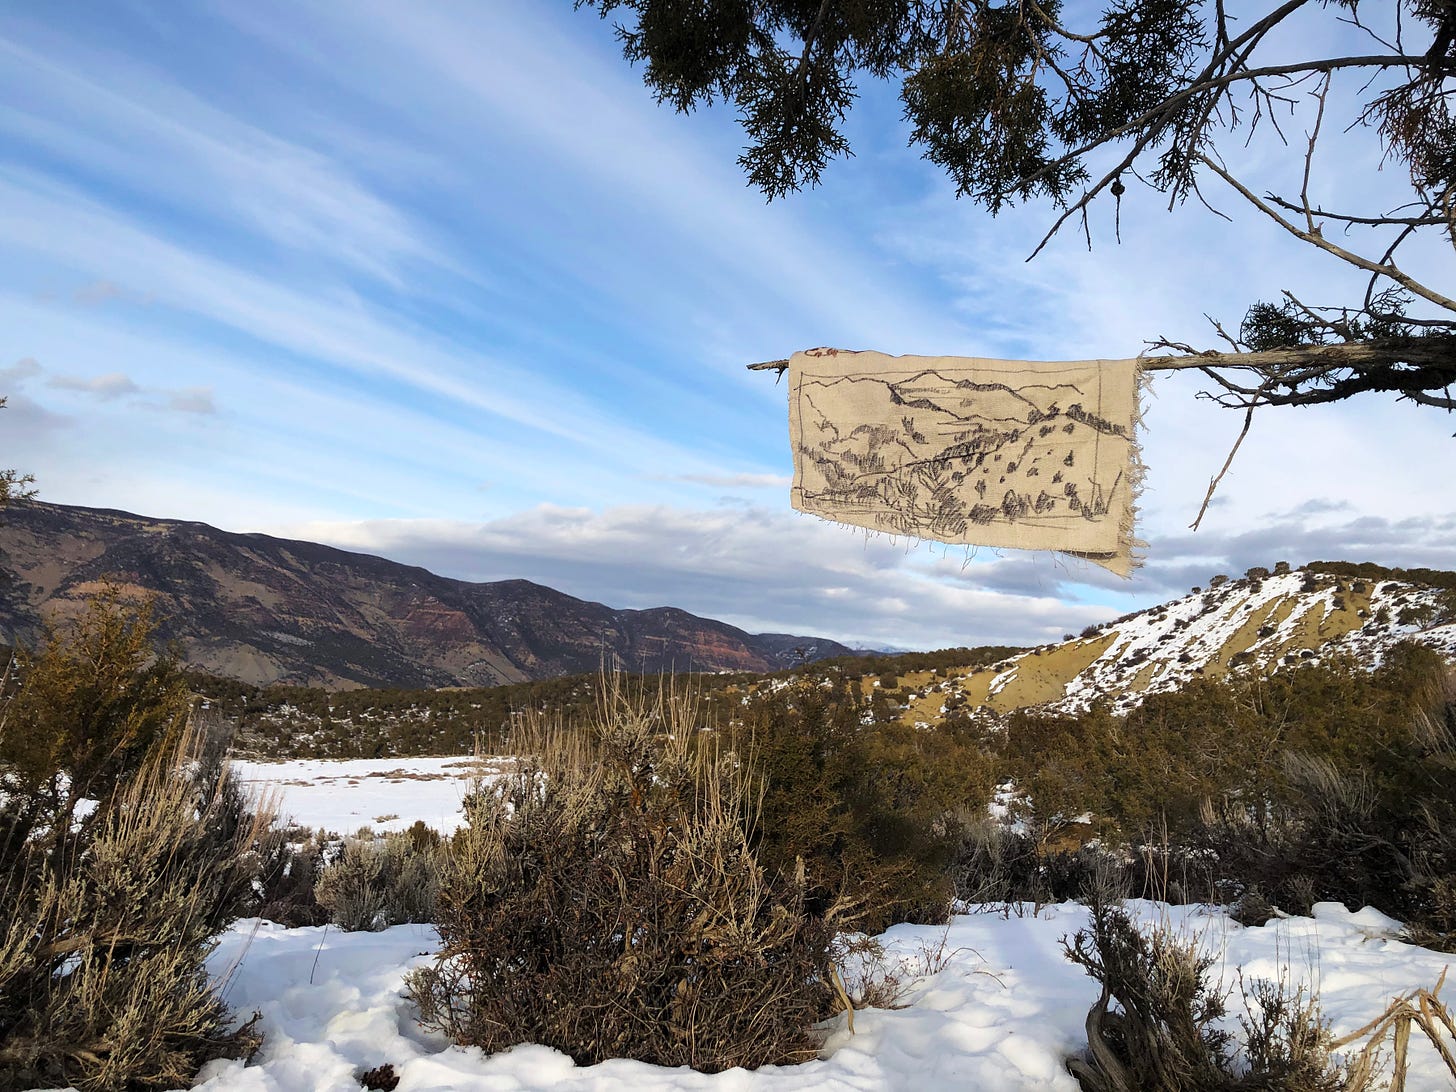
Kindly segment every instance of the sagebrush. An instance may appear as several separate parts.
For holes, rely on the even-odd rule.
[[[238,1027],[214,990],[204,963],[222,929],[254,907],[259,851],[270,841],[268,808],[251,806],[230,776],[205,726],[189,718],[189,699],[173,663],[150,649],[154,628],[149,609],[110,588],[91,602],[70,632],[53,632],[39,655],[20,657],[19,670],[6,676],[0,708],[0,925],[0,1090],[64,1085],[92,1092],[185,1087],[208,1058],[246,1056],[259,1042],[250,1022]]]
[[[804,877],[769,874],[750,847],[758,790],[750,770],[697,733],[692,702],[663,696],[631,699],[607,683],[595,722],[581,731],[539,730],[529,756],[502,780],[479,788],[466,801],[466,825],[455,835],[438,896],[439,958],[408,979],[423,1024],[491,1053],[525,1041],[553,1046],[586,1065],[618,1056],[709,1071],[799,1061],[815,1056],[819,1042],[812,1025],[828,1012],[831,926],[806,910]]]

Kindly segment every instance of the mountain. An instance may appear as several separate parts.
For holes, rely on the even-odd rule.
[[[900,675],[898,693],[906,721],[934,722],[947,707],[986,708],[997,713],[1036,706],[1075,712],[1103,699],[1117,709],[1128,709],[1150,694],[1173,690],[1194,677],[1218,678],[1234,671],[1273,672],[1281,667],[1345,653],[1374,666],[1395,643],[1410,640],[1429,646],[1449,660],[1456,660],[1456,573],[1386,568],[1371,564],[1317,561],[1300,570],[1253,568],[1242,578],[1215,577],[1208,588],[1086,630],[1080,637],[1022,653],[986,667]]]
[[[670,607],[621,611],[524,580],[472,583],[442,577],[417,567],[308,542],[226,532],[201,523],[152,518],[112,510],[29,502],[8,507],[0,523],[0,639],[32,645],[43,632],[43,622],[67,618],[107,579],[156,596],[163,637],[178,642],[186,661],[202,670],[251,683],[283,682],[330,687],[492,685],[597,670],[604,660],[629,670],[770,671],[851,651],[827,639],[779,634],[751,635],[735,627]]]

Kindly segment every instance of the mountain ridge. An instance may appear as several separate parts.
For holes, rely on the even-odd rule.
[[[613,608],[519,578],[490,582],[460,581],[371,554],[253,532],[227,532],[198,521],[142,516],[117,509],[59,505],[32,501],[10,506],[0,525],[0,637],[33,645],[47,624],[74,616],[86,596],[112,580],[126,591],[156,595],[163,638],[178,642],[185,660],[199,669],[249,682],[332,686],[489,686],[594,670],[603,664],[645,671],[773,671],[797,662],[850,653],[848,647],[825,638],[753,633],[673,607]]]

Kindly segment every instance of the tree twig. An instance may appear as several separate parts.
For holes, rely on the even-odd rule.
[[[1218,473],[1210,482],[1206,493],[1195,520],[1189,525],[1191,530],[1197,531],[1219,484],[1228,471],[1244,439],[1250,430],[1255,406],[1251,404],[1247,410],[1242,428],[1223,466]]]

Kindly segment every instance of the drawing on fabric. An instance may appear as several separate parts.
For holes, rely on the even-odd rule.
[[[845,523],[943,542],[1116,552],[1130,517],[1137,379],[1130,369],[1110,374],[1102,362],[1027,363],[944,358],[893,358],[871,353],[826,353],[822,359],[807,353],[791,377],[792,435],[796,469],[794,507]]]

